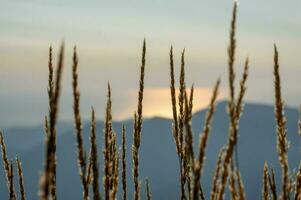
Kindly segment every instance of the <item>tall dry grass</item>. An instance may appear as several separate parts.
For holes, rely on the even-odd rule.
[[[295,186],[295,192],[294,199],[301,199],[301,165],[299,165],[299,166],[296,177]]]
[[[233,6],[228,51],[228,76],[229,98],[228,104],[229,126],[227,142],[221,149],[217,159],[216,166],[212,177],[211,190],[208,195],[203,189],[202,177],[206,159],[206,151],[210,134],[221,80],[219,78],[215,83],[205,119],[203,129],[199,136],[197,149],[193,148],[194,141],[192,124],[194,97],[194,86],[192,85],[190,91],[186,88],[185,71],[185,48],[182,52],[180,57],[181,61],[179,79],[179,88],[176,87],[173,47],[170,48],[170,84],[171,110],[173,115],[172,132],[179,164],[179,199],[184,200],[203,200],[207,199],[216,200],[225,199],[225,193],[229,192],[230,198],[234,200],[245,200],[246,196],[242,175],[239,168],[237,156],[238,151],[237,144],[239,133],[238,125],[243,111],[243,100],[247,89],[246,84],[249,74],[249,57],[245,62],[237,93],[235,85],[236,74],[234,65],[235,61],[237,41],[236,37],[237,1]],[[143,109],[144,81],[146,61],[146,43],[144,39],[142,50],[137,108],[134,113],[133,125],[132,164],[132,182],[127,184],[126,135],[125,125],[122,129],[122,145],[120,154],[117,144],[117,134],[113,128],[112,105],[112,96],[110,84],[108,86],[103,135],[103,164],[99,161],[95,112],[92,107],[91,119],[90,152],[86,152],[84,146],[81,114],[80,107],[80,96],[78,76],[78,57],[76,47],[74,47],[72,62],[72,82],[73,96],[74,128],[77,146],[77,159],[84,200],[88,200],[91,195],[94,200],[115,200],[118,196],[119,185],[122,184],[122,199],[127,200],[130,194],[136,200],[141,200],[140,164],[139,153],[141,141],[143,120]],[[277,125],[276,133],[277,137],[277,148],[281,172],[281,186],[277,185],[273,167],[269,170],[267,162],[264,165],[262,183],[262,199],[285,200],[292,199],[301,200],[301,164],[296,173],[291,172],[288,160],[288,145],[284,107],[281,91],[279,56],[278,50],[275,44],[274,49],[274,78],[275,100],[275,117]],[[59,54],[57,67],[54,71],[52,47],[49,47],[48,74],[48,96],[49,112],[45,119],[45,135],[46,139],[45,150],[45,166],[40,182],[40,200],[57,199],[56,190],[56,127],[58,116],[64,55],[64,43],[62,43]],[[13,162],[9,160],[2,132],[0,130],[0,140],[3,164],[5,172],[9,199],[16,200],[17,196],[14,184]],[[17,164],[19,181],[20,199],[26,200],[23,171],[21,161],[17,159]],[[145,182],[146,199],[151,200],[152,195],[148,178]],[[102,182],[99,182],[100,170],[103,170]],[[298,125],[301,134],[301,124],[300,119]],[[91,186],[93,194],[88,193]],[[133,190],[132,195],[128,192]]]
[[[96,125],[95,114],[94,110],[92,107],[91,125],[91,130],[90,143],[91,147],[90,156],[90,161],[89,161],[91,164],[93,177],[92,179],[93,195],[93,199],[96,200],[100,200],[101,198],[99,191],[99,186],[98,182],[99,178],[99,165],[97,151],[96,129]]]
[[[20,198],[21,200],[25,200],[26,199],[25,194],[25,189],[24,180],[23,171],[22,164],[19,158],[16,159],[18,171],[19,181]]]
[[[89,176],[87,176],[88,168],[86,153],[84,149],[83,139],[82,132],[82,123],[80,111],[80,93],[78,87],[78,75],[77,71],[78,65],[78,58],[77,54],[76,47],[74,47],[73,57],[72,62],[73,60],[72,69],[72,76],[73,82],[72,80],[73,96],[73,106],[74,116],[75,132],[77,144],[77,155],[79,170],[79,172],[83,189],[83,198],[84,200],[88,200],[89,198],[89,187],[88,180]]]
[[[275,115],[277,126],[277,147],[279,159],[280,165],[281,163],[282,175],[282,189],[281,198],[284,199],[288,199],[291,185],[289,178],[289,165],[287,156],[288,146],[287,136],[286,129],[286,120],[284,116],[284,108],[281,91],[281,86],[279,70],[279,56],[278,51],[276,45],[274,45],[274,75],[275,81],[274,79],[275,89]]]
[[[126,159],[126,129],[124,124],[122,127],[122,184],[123,196],[123,200],[127,200],[127,181],[126,177],[127,179],[126,172],[127,174],[126,166],[127,168]]]
[[[12,200],[16,200],[17,196],[16,195],[15,189],[13,181],[14,174],[13,173],[13,162],[8,159],[6,147],[4,140],[3,134],[0,130],[0,142],[1,146],[2,158],[4,168],[6,176],[7,187],[9,192],[9,199]]]
[[[110,166],[111,164],[111,154],[110,156],[111,150],[111,144],[112,124],[111,105],[112,104],[111,99],[111,94],[110,85],[108,84],[107,104],[105,117],[105,121],[104,140],[104,148],[103,152],[104,156],[104,176],[103,180],[104,190],[104,196],[105,200],[109,200],[110,199],[111,177],[111,171],[112,171]]]
[[[270,199],[268,180],[269,176],[268,167],[267,163],[264,164],[263,177],[263,184],[262,189],[263,187],[262,192],[262,199],[264,200],[268,200]]]
[[[218,95],[218,91],[220,83],[220,79],[218,79],[213,90],[213,93],[210,101],[209,108],[205,119],[205,123],[203,132],[200,136],[199,143],[199,154],[194,164],[194,184],[193,182],[194,188],[193,195],[194,199],[198,199],[198,198],[200,191],[200,187],[201,187],[200,183],[202,175],[203,167],[204,169],[205,152],[211,128],[211,123],[212,119],[215,109],[216,100]]]
[[[118,186],[119,164],[119,158],[120,158],[116,142],[117,136],[113,129],[112,122],[112,110],[111,89],[110,84],[108,84],[107,104],[105,116],[104,142],[104,147],[103,151],[104,157],[104,178],[103,176],[104,193],[105,199],[115,199],[117,195]]]
[[[277,191],[275,177],[273,168],[271,168],[271,170],[269,174],[268,175],[269,185],[271,193],[271,195],[273,200],[277,200],[278,199],[277,195]]]
[[[51,194],[52,199],[56,199],[56,126],[58,113],[59,103],[59,99],[61,91],[61,81],[63,65],[64,55],[64,43],[62,43],[60,49],[58,61],[55,78],[54,80],[50,80],[50,74],[49,77],[49,83],[53,83],[53,91],[49,95],[49,105],[50,103],[49,112],[49,123],[48,132],[46,135],[46,146],[45,167],[44,172],[41,178],[41,199],[47,200]],[[50,71],[52,66],[49,63],[49,69]],[[50,55],[50,61],[51,59],[51,54]],[[51,52],[51,47],[49,51]],[[50,92],[50,87],[49,90]]]
[[[176,151],[178,156],[180,171],[180,176],[181,194],[181,198],[182,200],[186,198],[185,195],[185,176],[183,168],[183,154],[182,143],[180,140],[180,135],[182,131],[183,130],[180,131],[178,119],[180,121],[177,111],[176,88],[175,90],[175,86],[174,70],[173,51],[173,47],[171,47],[170,50],[170,73],[171,81],[170,85],[171,97],[172,108],[173,116],[173,129],[172,131],[174,139],[176,146]],[[183,77],[183,73],[181,69],[181,74]]]
[[[218,157],[216,165],[216,168],[213,175],[212,184],[211,188],[210,199],[212,200],[216,199],[218,192],[218,187],[220,183],[220,178],[222,166],[223,159],[225,151],[225,147],[223,147],[220,151]]]
[[[151,196],[150,185],[148,177],[146,180],[146,195],[147,199],[146,197],[147,200],[152,200],[152,194]]]
[[[14,187],[14,174],[13,165],[13,161],[10,161],[9,166],[9,173],[8,177],[9,181],[9,199],[12,200],[16,200],[17,198],[17,197]]]
[[[145,65],[146,59],[145,61],[146,51],[146,42],[144,39],[142,50],[142,55],[140,73],[139,91],[138,94],[138,103],[137,110],[134,115],[134,127],[132,151],[133,163],[133,170],[134,190],[134,200],[139,200],[140,198],[140,190],[141,184],[139,180],[139,152],[140,144],[142,129],[142,118],[143,102],[144,82],[144,77]]]

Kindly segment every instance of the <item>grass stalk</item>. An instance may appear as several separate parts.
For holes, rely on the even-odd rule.
[[[81,182],[83,189],[83,198],[84,200],[88,200],[89,198],[89,186],[87,182],[87,161],[86,154],[84,148],[82,132],[82,123],[80,109],[80,93],[78,87],[78,71],[77,73],[78,65],[78,59],[76,47],[74,47],[73,55],[72,62],[73,60],[72,69],[72,78],[73,100],[73,105],[74,119],[75,133],[77,144],[77,157]]]
[[[13,183],[13,172],[11,168],[12,168],[12,164],[9,160],[7,155],[7,151],[3,135],[2,131],[0,131],[0,141],[1,147],[2,159],[5,172],[7,185],[8,190],[10,195],[10,199],[16,199],[16,195],[15,190]]]
[[[92,166],[93,176],[92,182],[93,192],[93,199],[95,200],[99,200],[101,199],[99,191],[99,186],[98,182],[99,178],[99,167],[97,151],[97,147],[96,130],[96,126],[95,113],[93,108],[92,107],[91,125],[91,133],[90,140],[91,150],[90,154],[91,154],[90,158],[90,162]]]
[[[301,165],[300,163],[297,174],[296,175],[295,189],[295,193],[294,198],[296,200],[301,199]]]
[[[50,110],[51,105],[54,87],[53,76],[53,63],[52,59],[53,61],[52,50],[52,46],[50,46],[49,48],[49,52],[48,69],[48,93],[49,107]]]
[[[144,82],[145,61],[146,49],[146,43],[144,39],[142,51],[142,56],[140,74],[140,80],[138,98],[138,105],[136,117],[134,125],[134,130],[132,151],[133,157],[133,169],[134,189],[134,200],[139,200],[140,198],[140,193],[139,172],[139,152],[141,135],[142,127],[142,113],[143,107],[142,102],[143,102]]]
[[[281,84],[279,70],[279,56],[278,51],[276,45],[274,45],[274,76],[275,98],[275,117],[277,125],[277,144],[278,156],[282,171],[282,191],[281,198],[285,200],[289,198],[290,185],[289,174],[289,166],[287,154],[288,149],[288,145],[286,133],[286,120],[284,116],[284,106],[282,98],[281,89]]]
[[[268,172],[268,175],[269,187],[271,191],[271,195],[273,200],[277,200],[278,199],[277,195],[277,191],[275,177],[273,168],[272,167],[269,174]]]
[[[245,200],[246,198],[246,196],[243,182],[240,171],[238,170],[240,169],[236,169],[236,173],[238,188],[239,199],[241,200]]]
[[[182,143],[184,143],[180,141],[179,121],[181,121],[181,134],[183,134],[183,130],[182,126],[183,122],[180,119],[177,113],[177,106],[176,93],[175,84],[174,69],[173,52],[173,48],[171,45],[170,52],[170,77],[171,81],[170,85],[171,99],[172,104],[173,122],[173,129],[172,131],[176,147],[176,151],[178,156],[180,171],[180,176],[181,200],[185,199],[185,179],[183,167],[183,154]],[[184,62],[183,64],[184,57],[182,60],[181,75],[183,80],[184,79],[183,74],[184,76],[184,68]],[[179,100],[179,106],[182,108],[180,109],[183,113],[183,106],[182,99],[181,104]],[[179,99],[180,101],[180,96]]]
[[[9,165],[9,177],[8,175],[9,181],[9,200],[16,200],[17,198],[17,197],[14,186],[14,176],[13,163],[11,160],[9,163],[10,167]]]
[[[47,199],[51,193],[52,198],[56,199],[55,193],[56,189],[56,180],[55,182],[56,176],[56,126],[58,113],[59,103],[59,99],[61,91],[61,80],[63,67],[64,53],[64,43],[62,43],[60,49],[59,56],[54,83],[54,85],[51,99],[50,100],[51,104],[49,110],[49,133],[46,140],[46,161],[44,175],[43,179],[44,182],[41,184],[42,188],[41,194],[41,198],[45,200]]]
[[[267,163],[265,162],[264,166],[263,175],[263,179],[262,184],[263,182],[262,189],[262,199],[264,200],[268,200],[270,199],[269,194],[269,185],[268,180],[269,176],[268,167]]]
[[[151,196],[150,185],[149,180],[150,179],[146,178],[146,199],[148,200],[152,200],[152,194]]]
[[[194,175],[194,195],[193,195],[195,200],[198,198],[199,194],[200,182],[201,180],[205,157],[205,151],[211,128],[211,123],[212,119],[215,109],[216,100],[218,95],[218,91],[220,83],[220,79],[218,79],[214,87],[212,96],[210,101],[209,108],[209,109],[206,116],[204,128],[203,127],[203,132],[200,136],[199,143],[199,154],[194,167],[195,168]]]
[[[103,149],[104,157],[104,176],[103,180],[104,190],[105,200],[109,200],[110,199],[111,173],[110,174],[111,169],[110,164],[111,164],[110,155],[111,149],[110,151],[111,146],[111,142],[112,126],[112,119],[111,108],[112,104],[111,97],[111,93],[110,84],[108,84],[108,88],[107,101],[105,119],[104,139],[104,151]]]
[[[17,158],[16,160],[17,162],[18,174],[19,178],[19,182],[20,198],[21,200],[25,200],[26,199],[25,194],[25,186],[24,181],[23,170],[21,161]]]
[[[237,200],[238,198],[238,194],[236,186],[236,178],[237,180],[235,170],[232,164],[231,168],[229,180],[229,188],[231,196],[231,199],[233,200]]]
[[[225,152],[225,147],[223,147],[220,151],[218,155],[217,161],[216,164],[216,168],[214,172],[214,174],[212,180],[212,184],[211,188],[210,197],[211,200],[215,200],[217,196],[219,187],[220,179],[221,172],[222,166],[223,157]]]
[[[126,129],[124,124],[122,127],[122,184],[123,196],[123,200],[127,200],[127,188],[126,171],[127,171],[126,168]]]

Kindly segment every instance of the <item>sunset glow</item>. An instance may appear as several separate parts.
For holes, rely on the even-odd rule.
[[[169,118],[172,118],[172,112],[170,92],[170,88],[146,88],[144,94],[144,108],[143,112],[145,117],[152,117],[157,116]],[[208,106],[212,93],[212,88],[194,88],[194,103],[193,112],[195,112],[205,108]],[[135,103],[137,98],[137,91],[129,91],[129,100],[134,103],[130,106],[126,107],[120,115],[115,117],[120,119],[128,117],[129,115],[134,109],[136,105]],[[226,96],[226,92],[223,90],[221,90],[218,99],[224,99]],[[187,90],[189,95],[190,90]]]

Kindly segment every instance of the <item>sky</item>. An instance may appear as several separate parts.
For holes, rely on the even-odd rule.
[[[73,46],[77,46],[79,57],[79,76],[81,95],[81,107],[83,118],[88,120],[92,105],[96,110],[97,118],[102,119],[104,115],[107,82],[111,83],[113,100],[113,118],[119,120],[132,117],[136,106],[142,43],[145,37],[147,46],[144,113],[146,117],[158,116],[171,117],[171,109],[169,91],[169,48],[173,44],[175,60],[176,73],[179,73],[181,51],[185,48],[187,86],[194,84],[196,91],[194,110],[206,107],[210,98],[212,88],[217,78],[221,76],[222,82],[219,100],[224,99],[228,97],[227,82],[227,48],[233,0],[199,0],[183,1],[179,0],[149,1],[134,0],[120,1],[98,1],[62,0],[42,1],[34,0],[20,1],[14,0],[6,1],[0,0],[0,127],[27,126],[42,124],[47,111],[47,101],[48,49],[50,44],[54,48],[54,63],[62,40],[66,41],[62,97],[60,103],[60,120],[72,120],[71,62]],[[287,105],[297,107],[301,102],[299,78],[301,73],[300,59],[301,45],[301,0],[240,0],[238,10],[237,33],[237,50],[235,67],[238,79],[242,71],[244,60],[248,55],[250,59],[250,73],[246,101],[269,104],[273,104],[273,44],[276,43],[279,49],[284,100]]]

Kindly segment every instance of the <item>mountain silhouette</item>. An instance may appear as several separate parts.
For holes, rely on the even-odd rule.
[[[274,116],[274,106],[246,103],[244,109],[239,126],[238,153],[238,160],[248,199],[258,199],[261,194],[263,167],[265,161],[276,170],[276,181],[279,186],[281,177],[276,145],[276,128]],[[140,153],[140,170],[141,190],[142,194],[141,199],[145,199],[145,177],[149,178],[153,199],[177,199],[179,195],[179,171],[175,145],[171,130],[173,120],[157,117],[144,119]],[[7,146],[8,154],[12,159],[17,155],[22,160],[27,198],[33,200],[38,199],[39,180],[44,164],[45,144],[44,140],[45,136],[43,125],[35,127],[17,128],[11,128],[5,131],[4,135]],[[78,171],[76,145],[73,122],[62,122],[58,124],[57,149],[57,185],[58,199],[81,199],[82,193]],[[210,193],[212,175],[214,171],[218,152],[227,141],[229,127],[227,111],[227,102],[221,100],[218,104],[213,118],[212,129],[207,146],[204,173],[202,179],[202,185],[207,197]],[[285,114],[287,121],[288,138],[290,142],[289,155],[289,161],[292,172],[300,163],[300,138],[298,134],[298,110],[293,108],[285,108]],[[131,159],[132,131],[132,120],[112,123],[117,134],[117,140],[119,147],[121,143],[121,129],[123,122],[127,129],[127,162],[128,194],[132,193]],[[202,131],[204,119],[207,109],[194,113],[193,117],[194,143],[197,152],[199,135]],[[103,146],[103,121],[98,121],[97,126],[97,134],[100,168],[100,178],[103,172],[102,150]],[[0,199],[8,199],[4,170],[1,161],[0,168]],[[83,127],[84,143],[87,151],[89,147],[90,122],[85,122]]]

